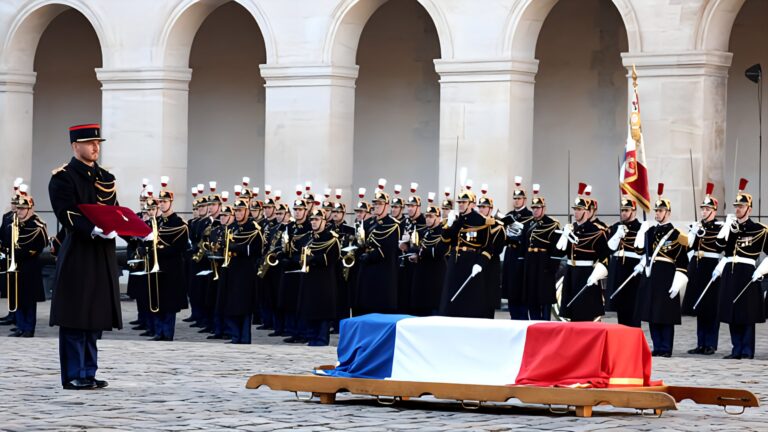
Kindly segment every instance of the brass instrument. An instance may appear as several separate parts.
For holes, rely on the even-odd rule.
[[[151,219],[153,240],[152,238],[153,258],[153,266],[149,273],[156,273],[160,271],[159,263],[158,259],[157,248],[159,240],[159,232],[156,217],[152,217]]]
[[[301,272],[304,273],[308,273],[309,271],[308,259],[311,254],[309,247],[303,247],[301,253],[300,261],[301,265]]]
[[[18,308],[18,274],[10,274],[12,273],[16,273],[18,269],[15,257],[15,249],[17,248],[19,239],[19,223],[18,216],[14,211],[11,229],[11,244],[9,245],[10,251],[9,263],[7,270],[7,292],[8,312],[16,312]],[[12,306],[11,283],[11,279],[12,275],[14,279],[14,303]]]
[[[152,231],[153,239],[152,237],[153,266],[149,273],[147,273],[148,281],[148,298],[149,308],[151,312],[155,313],[159,312],[159,279],[157,274],[160,270],[158,255],[159,230],[156,217],[152,216],[151,221]],[[153,306],[152,274],[154,274],[155,301]],[[148,265],[147,258],[145,258],[145,270]]]
[[[269,246],[268,251],[258,269],[257,274],[258,278],[264,278],[266,274],[270,267],[276,266],[280,262],[277,258],[277,254],[278,250],[283,246],[277,246],[277,241],[282,238],[282,235],[276,232],[273,236]]]
[[[224,258],[223,261],[222,268],[228,268],[231,260],[231,256],[229,250],[230,246],[230,242],[234,239],[234,229],[230,229],[227,227],[224,228],[225,232]]]

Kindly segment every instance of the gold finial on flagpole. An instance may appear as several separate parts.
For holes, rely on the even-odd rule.
[[[633,88],[635,88],[636,89],[638,85],[637,82],[637,78],[638,78],[635,66],[633,63],[632,68],[632,72]]]

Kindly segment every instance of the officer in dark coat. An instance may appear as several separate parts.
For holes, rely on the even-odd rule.
[[[108,382],[94,379],[97,369],[97,341],[103,331],[122,327],[119,284],[118,280],[119,270],[115,252],[115,233],[107,233],[84,217],[78,208],[78,204],[95,204],[114,205],[118,203],[114,176],[97,164],[101,145],[100,126],[96,124],[72,126],[69,131],[71,144],[74,155],[70,162],[55,170],[49,184],[49,194],[53,210],[59,222],[68,231],[58,255],[50,318],[51,325],[60,325],[59,338],[62,386],[66,389],[88,389],[105,387]]]
[[[428,316],[437,314],[440,306],[440,300],[446,269],[446,260],[447,244],[442,241],[442,221],[440,209],[433,204],[434,194],[430,192],[428,203],[424,215],[426,224],[418,229],[419,243],[417,247],[413,247],[409,259],[414,265],[411,295],[412,314],[418,316]]]
[[[410,309],[409,301],[410,299],[410,281],[411,269],[403,253],[398,253],[398,260],[397,279],[398,291],[397,295],[398,303],[397,313],[407,313]],[[402,185],[396,184],[393,189],[393,196],[390,202],[390,215],[399,225],[401,237],[405,234],[407,227],[408,219],[405,213],[405,201],[401,195]],[[399,241],[399,247],[402,243],[402,237]],[[379,187],[385,186],[386,182],[384,184]]]
[[[687,352],[691,354],[713,355],[717,349],[720,323],[717,315],[719,290],[719,281],[712,281],[712,275],[718,262],[721,257],[722,249],[717,243],[717,235],[721,228],[720,224],[716,219],[718,200],[711,196],[714,189],[714,183],[708,183],[705,198],[700,205],[701,213],[701,220],[693,225],[688,233],[689,259],[688,274],[689,280],[683,304],[683,314],[697,316],[697,346]]]
[[[563,253],[555,247],[559,235],[555,231],[560,230],[560,222],[546,215],[546,199],[539,194],[540,187],[535,183],[532,187],[533,197],[531,203],[533,219],[522,234],[526,248],[524,267],[523,296],[530,320],[550,320],[552,306],[556,301],[556,284],[555,277]]]
[[[298,272],[302,268],[301,252],[311,239],[311,226],[308,219],[308,202],[300,197],[293,201],[293,208],[295,221],[288,232],[289,238],[286,248],[281,256],[283,271],[279,286],[278,301],[278,306],[284,317],[285,323],[284,332],[289,336],[282,341],[288,343],[307,343],[304,333],[306,324],[297,313],[299,287],[301,278]],[[299,195],[300,190],[296,190]]]
[[[201,238],[205,258],[204,263],[208,265],[203,272],[204,278],[202,282],[203,303],[205,314],[205,326],[198,333],[212,333],[206,338],[217,339],[223,339],[223,327],[220,316],[216,312],[219,273],[222,258],[221,251],[223,245],[222,210],[225,204],[225,194],[228,198],[228,192],[224,191],[221,195],[216,193],[216,182],[210,182],[211,193],[208,197],[208,217],[209,221],[205,223]],[[231,214],[224,217],[229,218]]]
[[[446,274],[441,299],[440,314],[445,316],[487,318],[494,318],[487,307],[490,303],[484,272],[492,256],[491,230],[495,220],[484,217],[475,210],[476,194],[469,189],[464,189],[457,197],[458,212],[454,210],[449,215],[443,228],[442,240],[449,248]],[[458,295],[459,290],[466,280],[470,280]]]
[[[421,210],[421,197],[416,194],[418,183],[411,183],[410,190],[411,193],[405,202],[407,215],[404,222],[399,245],[401,253],[400,261],[402,282],[408,289],[403,295],[408,296],[407,300],[400,302],[409,308],[400,312],[412,314],[423,313],[423,309],[419,310],[412,303],[414,296],[414,292],[424,288],[413,284],[413,275],[415,264],[408,258],[418,250],[421,240],[421,236],[420,232],[424,227],[426,223],[425,217]]]
[[[341,197],[341,190],[337,190],[336,201],[331,212],[331,230],[336,233],[342,250],[341,255],[343,257],[348,254],[352,258],[354,255],[354,250],[348,249],[355,246],[355,228],[347,224],[344,219],[346,208],[344,204],[340,201]],[[349,273],[350,269],[345,266],[341,258],[340,258],[336,265],[337,271],[336,277],[337,285],[336,300],[337,298],[337,316],[332,325],[332,333],[338,333],[340,321],[350,317],[351,312],[350,301],[350,280]],[[347,247],[347,252],[342,251]]]
[[[4,226],[0,232],[3,245],[8,245],[9,249],[6,253],[8,260],[8,267],[7,280],[9,310],[15,311],[16,331],[8,335],[14,337],[33,337],[35,332],[37,302],[45,301],[45,295],[42,277],[42,268],[39,258],[48,241],[46,225],[34,212],[34,202],[31,196],[27,195],[18,196],[16,208],[16,215],[8,225]],[[10,247],[15,248],[11,254]]]
[[[272,216],[264,225],[268,231],[266,239],[267,245],[264,257],[259,273],[263,279],[261,284],[263,296],[262,307],[269,311],[264,316],[272,316],[272,326],[274,331],[267,335],[271,337],[287,336],[285,329],[285,318],[279,303],[280,293],[280,285],[285,268],[283,258],[289,246],[289,234],[293,229],[293,223],[288,205],[284,203],[275,203],[271,197],[264,200],[264,209],[274,208]]]
[[[127,285],[127,294],[130,298],[135,300],[137,309],[137,318],[128,323],[135,326],[131,329],[138,330],[147,330],[149,317],[148,309],[142,306],[141,297],[146,298],[148,280],[145,272],[149,271],[145,267],[146,250],[142,240],[138,238],[130,238],[126,240],[126,249],[127,265],[129,273]],[[137,217],[145,221],[147,220],[145,210],[146,198],[146,187],[149,181],[145,178],[139,200],[139,209],[136,213]]]
[[[389,214],[389,196],[383,189],[381,180],[379,188],[374,195],[372,213],[373,217],[363,222],[363,226],[365,233],[360,255],[358,259],[360,264],[355,291],[356,307],[352,309],[355,316],[371,313],[396,313],[399,307],[398,296],[398,259],[399,253],[398,242],[401,237],[400,224]]]
[[[10,201],[11,209],[2,215],[2,221],[0,224],[0,233],[5,231],[6,226],[11,224],[16,211],[16,205],[18,201],[19,193],[19,188],[23,181],[21,178],[17,178],[14,182],[14,190]],[[5,255],[9,248],[8,246],[4,244],[2,238],[0,238],[0,271],[3,275],[0,279],[0,298],[6,298],[7,294],[6,290],[8,285],[8,276],[6,272],[8,263]],[[2,326],[15,324],[15,312],[9,311],[5,317],[0,318],[0,324]]]
[[[337,318],[336,306],[337,282],[337,263],[340,256],[340,247],[337,234],[327,227],[325,211],[321,209],[315,209],[310,216],[312,231],[309,243],[305,246],[303,268],[304,272],[300,273],[300,281],[298,313],[306,323],[304,336],[309,346],[328,346],[330,337],[330,323]]]
[[[528,320],[529,316],[524,295],[523,281],[524,277],[524,259],[527,247],[523,233],[527,231],[533,219],[532,212],[526,206],[526,193],[522,186],[522,180],[521,176],[515,176],[515,186],[513,193],[513,209],[506,214],[502,220],[505,226],[506,240],[506,247],[504,255],[502,274],[502,296],[508,299],[508,306],[511,319],[518,320]]]
[[[669,222],[671,215],[671,202],[663,197],[663,184],[659,183],[658,197],[654,208],[656,225],[645,230],[642,224],[637,237],[643,235],[642,250],[643,257],[638,265],[643,268],[644,272],[638,291],[637,310],[637,318],[648,323],[653,343],[652,356],[670,357],[673,349],[674,333],[674,326],[681,324],[681,290],[685,289],[688,279],[686,274],[688,265],[687,248],[688,241],[686,235],[678,230]]]
[[[491,229],[492,257],[489,262],[484,275],[486,284],[487,296],[489,302],[488,306],[489,310],[488,315],[493,316],[496,309],[501,306],[502,289],[501,286],[501,266],[500,257],[505,247],[506,241],[505,228],[504,223],[495,218],[493,199],[487,195],[487,185],[483,185],[482,190],[483,195],[479,198],[477,207],[479,213],[493,222]]]
[[[192,218],[187,220],[189,239],[188,247],[184,255],[185,268],[186,272],[187,293],[190,309],[190,315],[181,321],[194,324],[202,318],[202,309],[199,296],[194,291],[195,286],[194,282],[195,276],[200,270],[196,270],[197,264],[193,259],[197,249],[200,239],[198,233],[197,226],[203,218],[201,214],[201,203],[205,201],[197,196],[203,191],[198,192],[197,187],[193,187],[192,214]]]
[[[247,198],[241,197],[233,203],[234,221],[228,228],[223,255],[226,259],[222,265],[219,287],[218,310],[224,318],[225,326],[233,344],[251,344],[251,319],[253,311],[254,297],[256,293],[256,274],[253,270],[254,264],[262,255],[264,240],[261,229],[250,217]]]
[[[155,330],[156,336],[151,340],[158,341],[172,341],[174,337],[176,315],[179,311],[188,308],[186,289],[186,273],[184,265],[184,254],[189,243],[189,233],[188,226],[172,209],[174,193],[166,188],[167,179],[163,185],[158,197],[158,207],[160,214],[155,221],[157,227],[156,232],[157,237],[153,240],[154,244],[150,251],[152,255],[157,254],[157,261],[160,272],[155,273],[155,278],[150,278],[150,285],[157,283],[156,289],[150,290],[150,297],[156,292],[159,300],[156,306],[156,310],[152,311],[155,322]]]
[[[604,314],[604,308],[602,290],[599,281],[607,276],[607,263],[610,252],[604,230],[600,228],[591,221],[589,211],[590,201],[584,194],[587,185],[580,182],[578,195],[572,207],[574,211],[574,225],[568,224],[563,229],[557,244],[559,250],[565,251],[567,259],[567,265],[562,288],[560,315],[573,321],[591,321]]]
[[[360,260],[363,250],[365,235],[365,231],[375,219],[371,215],[372,208],[369,202],[365,200],[366,188],[358,188],[358,194],[359,200],[356,204],[354,210],[355,219],[354,220],[355,240],[354,245],[348,245],[344,246],[342,262],[348,263],[344,267],[343,276],[347,281],[348,285],[349,301],[350,308],[353,316],[358,315],[357,290],[358,273],[361,266]]]
[[[606,310],[616,311],[619,324],[640,328],[640,320],[635,314],[638,284],[641,278],[636,275],[633,276],[634,270],[640,260],[640,256],[633,247],[641,224],[636,218],[636,202],[629,197],[622,197],[620,204],[620,221],[610,226],[607,232],[608,244],[612,254],[608,266],[608,275],[606,287]],[[621,287],[620,291],[616,292]]]
[[[765,305],[763,295],[759,281],[768,273],[768,260],[764,259],[756,268],[756,263],[762,253],[768,253],[768,227],[750,220],[753,199],[751,194],[745,192],[747,180],[741,179],[738,192],[734,202],[735,213],[728,216],[718,236],[718,245],[724,248],[724,258],[715,270],[720,275],[719,318],[721,322],[729,324],[732,346],[731,353],[723,358],[730,359],[753,359],[755,352],[755,324],[765,322]]]

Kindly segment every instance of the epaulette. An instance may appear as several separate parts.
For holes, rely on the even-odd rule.
[[[492,226],[496,224],[496,219],[492,217],[485,217],[485,225],[488,226]]]
[[[338,233],[332,230],[330,231],[331,235],[335,238],[338,238],[339,237]]]
[[[681,230],[677,228],[674,228],[678,231],[677,242],[682,245],[686,247],[688,246],[688,238],[687,233],[685,233]]]
[[[66,163],[56,168],[51,171],[51,174],[54,175],[58,174],[58,173],[66,170],[67,165]]]
[[[34,220],[35,223],[38,227],[47,228],[47,226],[46,222],[36,217]]]

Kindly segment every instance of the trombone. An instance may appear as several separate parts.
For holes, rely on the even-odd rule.
[[[147,273],[148,279],[149,308],[152,313],[156,313],[159,312],[159,279],[157,274],[160,270],[158,255],[159,229],[158,228],[156,217],[152,216],[151,220],[153,239],[152,238],[153,256],[153,266],[149,273]],[[153,307],[152,279],[152,274],[154,274],[155,298],[155,302]]]
[[[14,212],[11,228],[10,261],[7,270],[7,292],[8,312],[16,312],[18,308],[18,276],[17,271],[18,269],[15,257],[15,250],[18,245],[19,237],[19,222],[17,213]],[[11,273],[16,273],[13,275],[14,281],[14,303],[12,308],[11,301],[11,289],[10,285]]]
[[[229,264],[230,264],[231,258],[229,250],[230,246],[230,242],[234,239],[234,235],[233,230],[231,230],[227,227],[225,227],[225,238],[224,257],[223,261],[222,268],[228,268]]]

